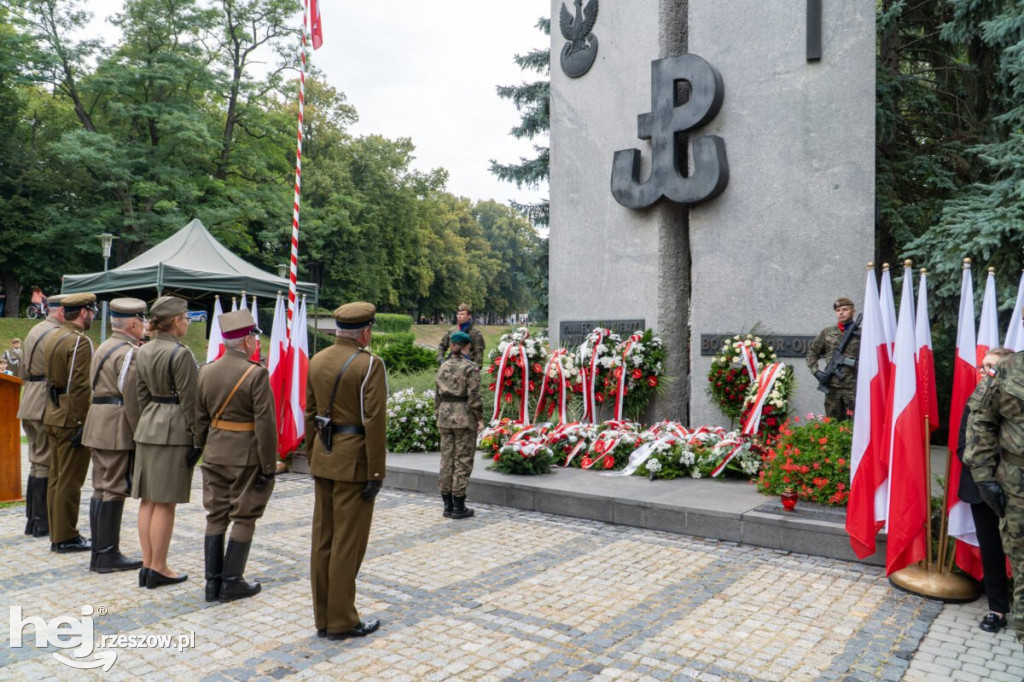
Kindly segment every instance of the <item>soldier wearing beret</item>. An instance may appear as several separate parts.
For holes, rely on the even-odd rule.
[[[90,524],[92,535],[91,571],[102,573],[139,569],[143,562],[123,556],[119,548],[124,502],[128,494],[132,459],[135,447],[133,436],[139,415],[136,374],[133,361],[144,329],[145,301],[133,298],[116,298],[109,303],[112,336],[96,349],[90,375],[91,404],[84,426],[82,443],[92,451],[93,494],[90,505]]]
[[[93,352],[92,341],[83,333],[90,328],[96,312],[96,296],[90,293],[69,294],[63,298],[64,324],[46,339],[43,352],[48,398],[43,419],[52,456],[47,497],[51,544],[51,550],[60,553],[88,551],[92,548],[89,540],[82,537],[77,528],[81,490],[90,462],[90,451],[82,445],[83,426],[90,404],[91,395],[89,377]]]
[[[259,331],[251,313],[247,309],[220,315],[219,322],[226,350],[223,356],[202,368],[199,374],[196,408],[199,446],[203,448],[203,502],[208,514],[204,541],[206,600],[225,602],[252,596],[261,591],[260,583],[246,583],[243,576],[257,520],[262,517],[274,487],[277,446],[277,432],[275,406],[267,369],[249,359],[256,350]],[[225,537],[230,522],[231,529],[225,552]]]
[[[335,344],[319,352],[310,361],[307,383],[306,430],[306,450],[315,484],[315,504],[312,533],[311,576],[315,624],[318,636],[336,640],[368,635],[378,629],[380,620],[361,621],[355,605],[356,579],[365,553],[376,498],[385,476],[387,379],[383,361],[368,350],[376,309],[371,303],[356,302],[343,305],[333,312],[337,328]]]
[[[151,340],[140,348],[136,359],[140,416],[135,433],[136,451],[132,483],[132,496],[141,500],[138,516],[138,525],[144,565],[140,570],[140,585],[151,589],[184,581],[188,577],[169,568],[167,558],[174,521],[176,504],[189,501],[193,468],[198,455],[196,432],[197,365],[190,349],[181,343],[189,328],[186,300],[174,296],[161,296],[152,305],[149,326]]]
[[[480,369],[469,356],[472,339],[466,332],[459,331],[451,334],[451,355],[439,368],[436,378],[435,411],[440,437],[441,458],[439,486],[444,506],[443,516],[458,520],[474,516],[474,510],[466,507],[465,502],[468,481],[472,471],[478,429],[483,427],[480,388]]]
[[[836,373],[827,378],[827,386],[829,390],[824,399],[826,416],[836,420],[852,420],[854,412],[857,377],[856,362],[859,356],[860,333],[856,328],[852,337],[842,353],[845,363],[840,374]],[[833,306],[837,320],[837,324],[824,328],[811,343],[806,358],[807,365],[817,378],[823,372],[818,361],[823,360],[827,363],[831,361],[849,325],[854,325],[855,307],[853,301],[846,297],[840,297],[835,301]]]
[[[24,382],[21,399],[17,416],[21,421],[26,435],[30,467],[25,493],[27,522],[24,534],[39,538],[49,537],[47,492],[51,458],[51,453],[43,420],[47,399],[44,366],[44,343],[64,322],[64,314],[61,302],[64,296],[56,295],[50,297],[49,315],[33,327],[25,338],[23,350],[23,360],[19,367],[18,375]]]
[[[471,343],[468,353],[470,357],[478,366],[482,366],[484,359],[485,341],[481,332],[474,326],[473,313],[470,305],[463,303],[458,306],[456,313],[457,326],[449,330],[438,344],[437,359],[438,365],[442,364],[448,352],[452,335],[460,331],[471,336]]]

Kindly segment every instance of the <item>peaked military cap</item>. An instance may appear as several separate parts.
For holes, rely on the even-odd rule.
[[[95,294],[89,293],[77,293],[64,296],[61,304],[66,313],[75,311],[92,306],[95,307],[96,298]]]
[[[62,307],[65,295],[61,294],[56,294],[51,296],[47,300],[47,306],[50,308]]]
[[[470,335],[462,331],[457,331],[451,335],[450,340],[453,343],[463,344],[467,344],[471,342],[471,338]]]
[[[146,311],[147,307],[146,303],[139,298],[116,298],[110,301],[109,308],[111,317],[143,317]]]
[[[372,303],[362,302],[351,302],[343,305],[337,308],[333,314],[338,329],[351,330],[361,329],[374,323],[375,318],[376,308]]]
[[[854,302],[850,298],[846,297],[839,297],[834,303],[832,308],[836,309],[843,306],[855,307]]]
[[[260,333],[260,332],[250,311],[246,309],[222,314],[218,318],[221,329],[222,335],[224,339],[235,339],[240,338],[252,333]]]
[[[159,297],[154,303],[151,308],[151,314],[154,319],[158,321],[169,319],[177,316],[187,311],[187,302],[180,297],[169,295]]]

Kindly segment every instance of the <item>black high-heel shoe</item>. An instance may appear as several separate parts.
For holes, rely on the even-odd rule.
[[[150,569],[147,576],[147,581],[146,585],[147,589],[154,589],[161,586],[181,583],[187,580],[187,574],[182,574],[175,578],[168,577],[160,573],[153,569]]]
[[[150,569],[146,567],[142,567],[139,571],[139,588],[147,587],[147,579]]]

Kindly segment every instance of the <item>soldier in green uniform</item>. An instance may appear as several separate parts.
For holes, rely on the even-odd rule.
[[[451,335],[451,355],[439,368],[436,379],[435,411],[440,437],[441,459],[439,481],[439,487],[444,505],[443,516],[458,520],[474,516],[474,510],[465,506],[466,495],[469,478],[472,472],[477,432],[483,427],[480,388],[480,369],[469,356],[472,339],[466,332],[458,331]]]
[[[842,377],[834,373],[828,380],[828,392],[825,396],[825,411],[827,416],[835,420],[852,420],[855,408],[855,399],[857,379],[857,369],[855,364],[859,356],[860,333],[858,328],[841,355],[849,362],[842,369]],[[855,309],[853,301],[846,297],[840,297],[833,304],[838,324],[824,328],[811,343],[806,358],[807,365],[813,374],[817,374],[821,369],[819,361],[830,362],[849,324],[854,324]]]
[[[136,373],[133,360],[139,347],[145,324],[146,302],[135,298],[116,298],[109,303],[112,336],[97,348],[90,374],[91,404],[84,426],[82,444],[91,449],[93,492],[90,508],[90,520],[92,532],[92,555],[90,570],[100,573],[139,569],[143,561],[130,559],[121,554],[119,547],[124,503],[129,491],[130,464],[135,451],[134,434],[139,415]]]
[[[968,445],[964,457],[964,465],[969,467],[980,497],[999,516],[1003,548],[1010,561],[1014,577],[1012,623],[1019,641],[1024,642],[1024,581],[1019,577],[1024,575],[1024,352],[1019,352],[998,362],[987,389],[976,405],[972,405],[967,430]]]
[[[22,361],[19,367],[18,375],[24,382],[17,416],[21,421],[26,435],[30,468],[25,491],[27,520],[25,534],[38,538],[49,537],[47,492],[51,458],[47,433],[42,421],[48,400],[45,380],[43,347],[45,340],[64,323],[62,295],[54,295],[49,298],[50,305],[48,317],[36,324],[25,338]]]
[[[343,305],[334,311],[337,330],[335,344],[315,354],[309,365],[307,383],[307,403],[305,412],[306,450],[315,484],[310,578],[317,635],[335,640],[366,636],[379,628],[380,620],[361,621],[355,605],[356,580],[366,549],[376,497],[386,474],[386,406],[388,393],[386,371],[383,361],[368,350],[376,309],[371,303],[357,302]]]
[[[83,426],[91,401],[89,378],[93,351],[92,341],[83,333],[90,328],[96,313],[96,296],[90,293],[68,294],[63,300],[65,323],[45,340],[44,361],[48,398],[43,419],[52,456],[47,497],[52,552],[65,553],[91,550],[90,541],[82,537],[77,528],[81,490],[90,462],[90,451],[82,445]]]
[[[261,583],[246,583],[244,574],[257,520],[262,517],[274,487],[277,443],[275,406],[267,369],[249,359],[256,349],[259,331],[251,313],[247,309],[220,315],[219,322],[226,350],[224,356],[200,369],[196,404],[198,441],[203,450],[203,502],[208,514],[204,541],[206,600],[226,602],[253,596],[261,591]],[[230,524],[231,528],[226,550],[225,539]]]
[[[438,344],[437,357],[438,365],[443,364],[451,343],[451,336],[455,333],[460,331],[467,334],[472,338],[468,355],[481,368],[484,361],[485,341],[482,334],[474,325],[471,306],[464,303],[459,305],[456,314],[457,326],[449,330]]]

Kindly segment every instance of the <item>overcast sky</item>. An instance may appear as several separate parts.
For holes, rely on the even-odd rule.
[[[498,98],[494,87],[538,79],[538,74],[521,72],[512,57],[546,46],[546,38],[534,24],[550,11],[549,0],[515,0],[508,2],[469,0],[372,0],[360,2],[345,0],[321,0],[325,44],[311,56],[313,64],[326,72],[328,82],[346,95],[361,117],[352,132],[358,135],[379,134],[389,138],[410,137],[416,147],[414,167],[423,170],[444,166],[450,173],[448,191],[474,200],[489,199],[530,202],[547,193],[546,186],[537,191],[517,190],[513,184],[499,182],[488,170],[490,158],[506,164],[534,154],[531,142],[514,140],[507,132],[520,120],[512,102]],[[91,30],[114,36],[106,18],[122,10],[123,0],[91,0],[86,7],[95,14]]]

